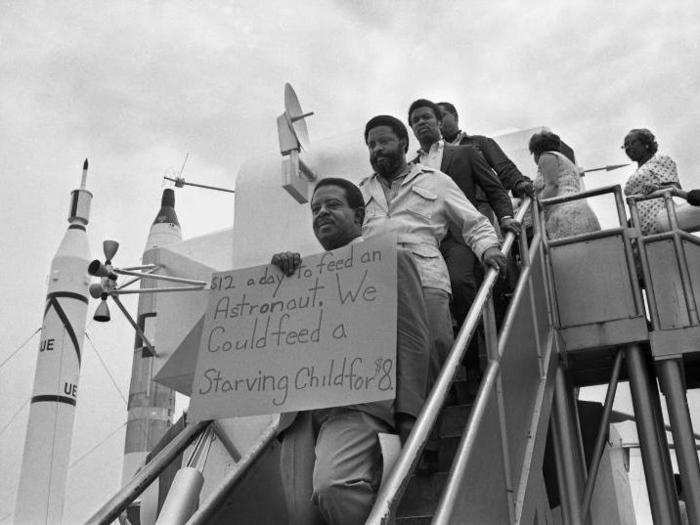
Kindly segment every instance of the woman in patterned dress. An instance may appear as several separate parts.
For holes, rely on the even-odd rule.
[[[549,131],[543,131],[533,135],[529,142],[529,150],[534,155],[534,159],[538,166],[538,174],[534,182],[537,199],[543,199],[582,192],[583,188],[580,171],[577,166],[559,152],[560,144],[560,138],[555,134]],[[546,207],[544,213],[547,236],[550,240],[601,230],[600,225],[596,216],[585,200],[578,200]]]
[[[653,134],[647,129],[632,129],[625,138],[623,148],[630,159],[638,163],[638,168],[625,184],[624,191],[625,195],[648,194],[670,184],[680,189],[680,185],[675,162],[667,155],[657,155],[658,145]],[[656,233],[655,218],[664,207],[664,198],[660,198],[637,202],[637,206],[639,214],[640,227],[642,234]]]

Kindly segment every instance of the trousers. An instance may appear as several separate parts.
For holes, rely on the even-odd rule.
[[[283,433],[280,461],[282,480],[290,524],[300,524],[358,525],[364,523],[373,505],[382,476],[382,458],[377,433],[392,431],[386,422],[362,411],[341,407],[336,408],[301,412],[289,428]]]
[[[450,296],[445,290],[435,288],[423,287],[423,294],[426,306],[431,343],[429,371],[428,378],[428,395],[432,389],[454,343],[454,334],[452,326],[452,317],[450,311]],[[429,451],[438,451],[438,434],[436,425],[425,448]]]
[[[431,339],[430,366],[428,385],[428,392],[431,390],[454,343],[454,334],[452,326],[452,317],[450,311],[450,296],[446,291],[436,288],[424,287],[423,292],[427,313],[429,329]]]
[[[482,277],[481,267],[473,251],[464,244],[457,241],[452,235],[447,235],[440,247],[448,269],[452,291],[452,311],[457,328],[461,326],[476,296]]]

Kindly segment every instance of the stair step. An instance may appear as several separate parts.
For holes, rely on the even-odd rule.
[[[408,482],[406,490],[397,509],[396,524],[419,525],[430,523],[441,496],[451,466],[469,416],[478,387],[474,380],[473,374],[468,374],[464,367],[460,366],[453,381],[449,395],[438,419],[438,471],[430,475],[413,475]]]
[[[396,518],[395,523],[398,525],[428,525],[431,523],[433,516],[428,514],[427,516],[414,516],[400,517]]]
[[[437,506],[444,486],[447,479],[447,472],[439,472],[428,476],[418,475],[412,476],[397,510],[397,517],[403,517],[410,518],[431,516]]]
[[[441,438],[438,453],[438,473],[447,473],[450,469],[462,436],[455,436],[457,437]]]
[[[453,382],[451,386],[450,392],[447,398],[445,406],[451,406],[455,404],[465,404],[472,403],[475,397],[476,392],[476,388],[471,385],[470,383],[465,380],[459,380]]]
[[[441,412],[439,420],[439,435],[441,438],[454,437],[460,437],[466,425],[472,406],[472,402],[467,404],[462,404],[445,407]]]
[[[464,366],[459,366],[450,390],[450,394],[445,405],[449,406],[455,404],[467,404],[472,403],[476,396],[481,380],[481,372],[474,370],[467,371]]]

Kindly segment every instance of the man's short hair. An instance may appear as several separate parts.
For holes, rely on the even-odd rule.
[[[431,109],[434,113],[438,121],[442,121],[442,115],[438,105],[431,101],[426,99],[418,99],[413,102],[410,106],[408,112],[408,121],[410,125],[411,119],[411,114],[415,109],[423,107],[427,107]]]
[[[386,126],[390,127],[399,139],[405,139],[405,144],[404,151],[408,152],[408,143],[409,141],[407,127],[398,119],[389,115],[379,115],[372,118],[367,122],[364,133],[365,143],[367,143],[368,135],[371,129],[381,126]]]
[[[343,188],[347,202],[353,210],[364,209],[365,205],[364,198],[361,191],[358,186],[346,179],[330,177],[321,179],[316,185],[313,191],[312,197],[320,187],[327,186],[337,186]]]
[[[438,102],[437,105],[438,107],[442,107],[449,113],[453,115],[455,119],[458,119],[458,114],[456,109],[454,105],[448,102]]]

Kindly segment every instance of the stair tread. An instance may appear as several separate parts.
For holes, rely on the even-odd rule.
[[[430,475],[413,475],[409,480],[404,494],[397,509],[396,522],[408,525],[416,525],[430,523],[447,479],[449,471],[468,419],[478,387],[474,382],[472,374],[468,374],[464,367],[460,366],[453,382],[445,405],[441,410],[437,424],[438,434],[437,444],[438,450],[438,459],[437,472]]]
[[[395,523],[399,524],[410,525],[418,525],[429,524],[433,519],[432,514],[428,516],[401,516],[396,519]]]
[[[439,430],[438,432],[440,437],[460,437],[466,425],[473,404],[469,403],[464,404],[454,405],[446,407],[441,411],[439,422]]]
[[[436,507],[447,478],[447,472],[439,472],[429,475],[415,475],[410,478],[406,490],[397,510],[397,517],[431,516]]]

